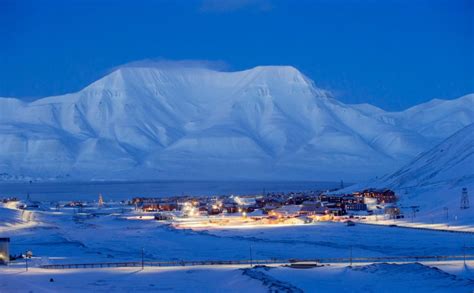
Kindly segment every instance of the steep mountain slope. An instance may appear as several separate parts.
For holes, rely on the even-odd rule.
[[[285,66],[266,66],[238,72],[222,72],[200,68],[123,67],[113,72],[77,93],[45,98],[30,103],[8,98],[0,99],[0,173],[52,176],[68,174],[75,178],[202,179],[206,178],[221,179],[244,178],[329,179],[342,178],[353,180],[388,171],[411,158],[445,136],[449,131],[473,122],[473,109],[467,109],[461,114],[448,112],[449,118],[441,117],[449,127],[427,129],[424,125],[433,121],[420,120],[420,114],[430,116],[431,112],[441,113],[444,106],[422,107],[406,113],[388,113],[374,108],[346,105],[336,100],[293,67]],[[474,101],[473,95],[451,102],[454,106]]]
[[[434,221],[449,222],[458,225],[464,223],[471,223],[474,219],[474,205],[472,196],[474,189],[474,124],[470,124],[429,150],[421,154],[397,171],[378,180],[366,182],[349,187],[348,191],[359,190],[370,187],[389,188],[396,191],[400,198],[402,206],[420,206],[420,213],[417,220],[430,222]],[[472,208],[468,209],[460,209],[461,196],[462,188],[467,188],[470,195]]]
[[[470,124],[431,149],[418,156],[412,161],[399,170],[390,175],[383,178],[382,181],[387,186],[398,188],[411,188],[443,184],[461,184],[468,181],[474,181],[474,124]]]

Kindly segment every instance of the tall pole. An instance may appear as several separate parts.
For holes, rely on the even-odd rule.
[[[464,268],[466,265],[466,245],[465,240],[464,238],[463,247],[463,256]]]
[[[350,265],[352,268],[352,257],[353,253],[352,248],[352,244],[350,247]]]
[[[143,271],[144,269],[144,248],[142,248],[141,253],[141,265]]]
[[[467,188],[462,188],[461,205],[461,209],[468,209],[469,207],[469,200],[467,190]]]
[[[252,251],[252,246],[250,245],[249,249],[250,261],[250,266],[253,267]]]
[[[28,258],[26,255],[25,259],[25,263],[26,271],[28,271]]]
[[[447,207],[445,207],[446,213],[446,224],[449,229],[449,208]]]

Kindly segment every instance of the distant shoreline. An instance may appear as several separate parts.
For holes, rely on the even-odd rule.
[[[265,189],[266,192],[284,192],[316,190],[326,190],[335,188],[340,186],[340,182],[314,181],[259,181],[257,180],[249,181],[189,180],[159,180],[155,181],[97,181],[75,182],[71,181],[37,182],[30,183],[26,182],[0,182],[0,197],[7,197],[14,196],[20,199],[26,199],[28,192],[32,199],[40,201],[75,200],[93,200],[97,199],[99,193],[103,194],[105,200],[120,200],[139,196],[154,197],[162,197],[182,195],[201,196],[238,194],[240,195],[261,193]],[[350,185],[345,183],[346,186]]]

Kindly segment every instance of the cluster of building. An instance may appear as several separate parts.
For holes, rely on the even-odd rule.
[[[1,204],[2,203],[17,202],[19,201],[18,198],[14,197],[8,197],[0,199]]]
[[[267,193],[259,195],[194,197],[144,198],[135,198],[129,203],[144,212],[154,212],[157,220],[166,220],[178,214],[183,217],[208,216],[239,213],[244,216],[278,218],[304,217],[313,220],[331,220],[338,216],[353,215],[387,214],[392,218],[402,217],[400,210],[396,205],[397,198],[394,192],[388,189],[369,189],[349,194],[326,193],[314,191],[308,192],[274,193]]]

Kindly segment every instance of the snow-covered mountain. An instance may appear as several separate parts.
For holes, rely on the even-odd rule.
[[[429,138],[433,138],[441,140],[446,138],[463,127],[473,122],[474,95],[470,94],[459,98],[455,100],[446,100],[434,99],[429,102],[418,105],[401,112],[388,113],[371,105],[365,107],[366,111],[370,111],[374,116],[390,124],[405,128],[409,128]]]
[[[421,154],[408,164],[399,170],[390,175],[383,178],[382,180],[386,186],[398,188],[413,188],[440,184],[459,185],[470,182],[474,182],[474,124],[470,124],[454,134],[433,148]]]
[[[350,187],[345,191],[361,190],[367,188],[389,188],[397,192],[400,198],[402,206],[420,206],[421,212],[418,218],[429,222],[433,220],[454,221],[458,224],[466,222],[472,223],[474,219],[474,200],[472,196],[474,192],[474,124],[470,124],[427,151],[422,153],[410,162],[398,170],[377,180],[365,182]],[[467,188],[471,201],[471,209],[460,209],[462,188]],[[451,215],[446,220],[446,208],[451,211]]]
[[[474,94],[450,101],[434,101],[397,113],[389,113],[370,105],[348,105],[331,98],[329,93],[316,87],[314,83],[296,69],[288,66],[270,66],[235,72],[222,72],[201,68],[166,68],[137,66],[120,68],[76,93],[45,98],[28,103],[12,98],[0,98],[0,173],[21,174],[32,176],[66,176],[84,179],[266,179],[270,178],[332,180],[337,179],[356,180],[393,170],[455,131],[474,122]]]

